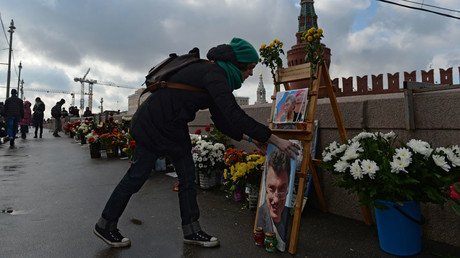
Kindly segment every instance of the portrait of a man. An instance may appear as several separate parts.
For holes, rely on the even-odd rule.
[[[256,221],[256,227],[262,227],[265,232],[275,232],[278,242],[277,249],[281,251],[285,250],[289,235],[291,223],[290,209],[293,187],[293,182],[295,174],[296,165],[296,161],[273,145],[269,145],[267,151],[267,157],[265,165],[265,170],[262,179],[261,190],[259,196],[259,204]]]

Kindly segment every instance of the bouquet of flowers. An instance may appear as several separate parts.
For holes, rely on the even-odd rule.
[[[132,160],[134,152],[135,146],[136,148],[136,143],[134,139],[132,138],[131,134],[127,133],[125,135],[125,143],[123,146],[122,150],[127,156],[129,160]]]
[[[201,139],[196,142],[195,146],[193,146],[192,151],[193,158],[196,170],[200,173],[202,173],[210,178],[212,172],[213,174],[218,169],[222,169],[224,165],[224,158],[225,146],[221,143],[214,143]]]
[[[90,133],[86,135],[86,139],[89,144],[96,144],[100,143],[99,139],[99,135],[96,132],[92,131]]]
[[[255,153],[249,154],[241,150],[230,148],[225,152],[224,156],[225,164],[227,167],[224,171],[224,178],[231,184],[230,191],[234,191],[238,187],[243,187],[247,185],[259,186],[262,173],[264,169],[265,156],[260,153]]]
[[[77,133],[80,139],[84,139],[88,133],[89,134],[91,131],[91,126],[89,122],[87,120],[79,125],[77,129]]]
[[[317,66],[323,61],[323,54],[324,48],[321,42],[321,38],[323,38],[323,31],[320,27],[319,29],[313,27],[303,33],[302,39],[306,41],[306,56],[305,61],[311,63],[311,72],[312,74],[316,73]]]
[[[261,63],[269,68],[271,73],[274,85],[276,86],[276,70],[282,68],[283,64],[283,62],[281,58],[281,54],[285,55],[284,54],[284,52],[282,48],[283,46],[283,42],[279,41],[278,39],[274,39],[273,42],[268,45],[264,44],[262,44],[259,50],[260,56],[260,60],[259,60]]]
[[[426,142],[419,140],[412,139],[398,148],[393,147],[396,135],[392,132],[386,134],[378,133],[362,132],[350,140],[345,144],[331,143],[322,153],[323,158],[321,166],[339,177],[337,185],[359,195],[361,204],[374,206],[377,199],[395,202],[416,201],[427,203],[444,204],[449,198],[449,185],[460,180],[460,150],[458,146],[442,147],[434,149]]]
[[[214,125],[210,124],[204,128],[204,132],[200,129],[196,129],[193,135],[192,133],[191,136],[192,144],[196,143],[196,139],[203,139],[209,141],[213,143],[220,143],[224,145],[225,146],[227,146],[229,141],[230,141],[230,138],[218,130]]]
[[[99,140],[104,147],[113,146],[111,145],[116,145],[118,141],[117,137],[112,133],[104,133],[100,135],[99,136]]]

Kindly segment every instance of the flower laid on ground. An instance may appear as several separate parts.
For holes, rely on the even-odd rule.
[[[449,198],[449,186],[460,179],[460,152],[458,146],[444,147],[433,149],[427,142],[413,139],[397,148],[393,147],[396,136],[393,132],[387,134],[362,132],[345,144],[331,143],[322,153],[323,158],[321,166],[339,177],[337,185],[359,195],[361,204],[373,206],[376,199],[397,202],[411,201],[413,200],[425,203],[444,204]]]
[[[274,85],[276,86],[276,70],[282,68],[283,64],[283,62],[281,58],[281,54],[285,55],[284,54],[284,52],[282,48],[283,47],[283,43],[277,39],[274,39],[273,42],[268,45],[264,44],[262,44],[259,50],[260,56],[260,60],[259,60],[261,63],[269,68],[272,76]]]
[[[311,73],[314,74],[316,73],[316,70],[319,64],[323,62],[323,54],[324,48],[321,42],[321,38],[323,38],[323,30],[320,28],[315,28],[313,27],[303,33],[302,38],[306,43],[306,56],[305,61],[311,63]]]
[[[231,148],[225,152],[224,159],[227,167],[224,171],[224,179],[227,180],[231,184],[229,190],[234,191],[238,187],[244,187],[248,184],[258,187],[260,183],[260,181],[262,174],[265,160],[265,156],[259,153],[255,153],[249,154],[243,151]]]
[[[225,146],[220,143],[214,143],[201,139],[196,142],[196,144],[192,149],[192,154],[196,170],[200,173],[202,173],[207,176],[211,176],[211,173],[215,173],[217,169],[222,169],[224,165],[224,158]]]

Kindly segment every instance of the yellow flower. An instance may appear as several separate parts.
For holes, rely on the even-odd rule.
[[[313,37],[312,36],[308,36],[307,39],[308,42],[312,42],[313,41]]]
[[[267,47],[266,44],[262,44],[260,48],[262,50],[266,48]]]
[[[323,34],[323,30],[320,28],[318,28],[317,33],[321,34],[322,35]]]

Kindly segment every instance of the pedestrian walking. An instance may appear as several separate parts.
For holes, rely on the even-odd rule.
[[[61,137],[60,136],[57,132],[62,131],[62,126],[61,119],[62,115],[61,108],[64,103],[65,105],[65,101],[66,100],[62,99],[61,100],[57,102],[55,106],[51,109],[51,114],[55,121],[54,128],[53,136],[57,137]]]
[[[16,89],[11,89],[11,96],[5,100],[4,108],[4,112],[6,120],[7,128],[7,132],[10,142],[10,148],[14,148],[15,144],[15,140],[18,129],[18,124],[20,120],[24,117],[24,113],[23,102],[22,100],[18,98],[18,93]]]
[[[29,126],[31,125],[32,121],[32,117],[31,104],[29,101],[25,100],[23,103],[24,109],[24,115],[20,122],[19,121],[21,136],[22,139],[26,139],[26,136],[29,131]]]
[[[45,109],[45,105],[42,101],[40,97],[36,97],[35,102],[33,109],[33,124],[35,128],[35,131],[34,138],[37,138],[38,129],[39,131],[39,137],[42,138],[43,130],[44,113]]]
[[[179,182],[179,192],[178,192],[183,239],[184,243],[200,245],[206,247],[219,246],[219,241],[217,237],[207,234],[201,227],[199,221],[200,213],[197,201],[195,185],[195,170],[191,150],[192,146],[188,128],[188,123],[194,120],[196,111],[203,109],[208,109],[217,128],[235,140],[239,141],[243,139],[254,143],[261,148],[265,147],[267,143],[272,143],[291,155],[297,154],[300,146],[275,136],[268,127],[256,121],[245,113],[237,103],[232,91],[241,87],[242,82],[253,74],[253,70],[259,60],[258,53],[250,43],[240,38],[233,38],[229,44],[223,44],[213,48],[208,52],[207,56],[210,61],[193,63],[183,68],[166,79],[167,83],[180,83],[203,90],[199,91],[182,90],[171,88],[162,88],[155,91],[146,99],[133,116],[130,131],[136,141],[136,146],[131,166],[114,190],[104,208],[100,218],[94,227],[94,233],[112,247],[125,247],[131,244],[130,239],[122,235],[116,226],[132,195],[140,190],[154,167],[157,158],[165,156],[171,161],[175,168]]]

